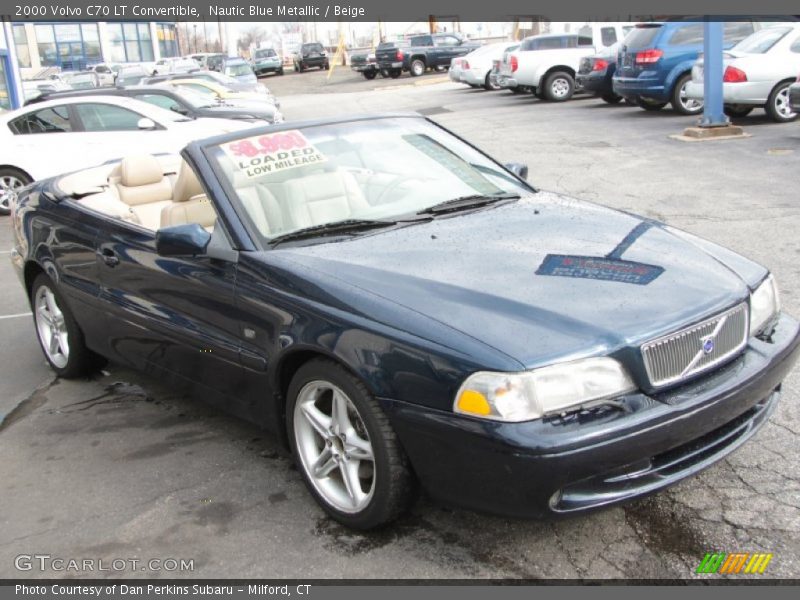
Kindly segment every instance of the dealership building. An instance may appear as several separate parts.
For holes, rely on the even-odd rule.
[[[48,67],[57,67],[63,70],[79,70],[100,62],[152,62],[162,58],[179,56],[176,23],[148,22],[66,22],[38,23],[11,23],[17,58],[23,77],[27,78]]]

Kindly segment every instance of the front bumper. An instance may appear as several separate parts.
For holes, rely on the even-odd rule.
[[[800,82],[790,85],[789,92],[790,104],[792,109],[796,111],[800,111]]]
[[[769,82],[743,82],[739,83],[723,83],[723,101],[725,104],[762,106],[766,103],[774,84]],[[702,81],[692,81],[687,84],[686,91],[687,97],[693,99],[702,100],[704,97],[704,85]]]
[[[256,63],[253,68],[256,73],[271,72],[278,71],[282,69],[282,63],[279,61],[275,62],[269,63]]]
[[[785,315],[781,317],[770,341],[752,339],[741,357],[705,377],[651,397],[637,392],[619,399],[628,411],[608,408],[523,423],[501,423],[480,420],[390,400],[381,400],[422,484],[431,495],[447,503],[514,517],[544,517],[571,514],[611,505],[657,491],[694,474],[726,456],[753,435],[767,420],[778,401],[780,386],[800,354],[800,330],[795,320]]]

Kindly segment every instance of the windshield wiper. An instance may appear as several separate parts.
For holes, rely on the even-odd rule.
[[[269,240],[269,244],[273,246],[286,241],[298,240],[316,237],[322,237],[331,234],[345,234],[391,226],[397,224],[397,221],[387,220],[379,220],[350,219],[341,221],[313,226],[301,229],[274,237]]]
[[[455,198],[433,205],[417,212],[417,214],[438,214],[479,207],[505,200],[515,200],[520,198],[519,194],[505,193],[487,195],[481,194],[468,195]]]

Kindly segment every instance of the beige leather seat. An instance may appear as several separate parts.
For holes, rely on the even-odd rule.
[[[160,228],[184,224],[197,223],[207,230],[212,232],[216,219],[215,210],[205,194],[201,184],[194,172],[188,164],[182,162],[173,188],[172,199],[161,209],[160,218]]]
[[[331,171],[318,173],[286,181],[286,201],[285,210],[288,214],[288,219],[293,228],[303,228],[323,223],[346,219],[356,212],[370,208],[352,174],[346,171]]]
[[[232,184],[239,199],[256,227],[263,236],[270,236],[285,229],[284,220],[278,201],[270,190],[264,185],[246,177],[240,170],[232,174]]]
[[[162,209],[171,202],[172,194],[172,186],[168,178],[164,176],[163,169],[160,163],[153,156],[144,154],[126,157],[120,163],[118,167],[109,179],[115,186],[119,199],[125,204],[129,206],[140,224],[148,229],[157,230],[160,224]]]

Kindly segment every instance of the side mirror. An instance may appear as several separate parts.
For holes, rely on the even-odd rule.
[[[152,119],[146,118],[141,118],[137,123],[138,129],[143,130],[151,130],[156,129],[156,123]]]
[[[178,105],[170,105],[170,110],[179,114],[184,115],[184,116],[188,114],[188,110]]]
[[[504,165],[506,169],[514,174],[518,177],[523,180],[527,180],[528,174],[528,167],[526,164],[515,162],[511,162]]]
[[[191,223],[163,228],[156,231],[156,250],[159,256],[169,257],[174,256],[197,256],[205,253],[212,235],[197,223]]]

